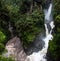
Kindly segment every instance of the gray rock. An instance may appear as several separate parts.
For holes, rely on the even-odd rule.
[[[17,61],[25,61],[27,56],[26,55],[22,46],[22,42],[21,42],[20,38],[18,38],[17,36],[13,38],[8,41],[6,45],[7,53],[4,54],[5,57],[11,57]]]

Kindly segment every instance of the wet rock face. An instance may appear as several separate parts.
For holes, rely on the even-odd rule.
[[[17,36],[8,41],[8,43],[6,45],[7,53],[3,55],[5,56],[8,57],[12,56],[11,57],[17,61],[25,61],[26,57],[26,55],[22,46],[22,44],[19,38]]]
[[[46,37],[45,36],[44,34],[39,34],[35,39],[25,51],[27,55],[30,55],[35,52],[39,52],[39,51],[43,49],[41,48],[43,48],[45,44],[43,40],[42,41],[42,37]]]

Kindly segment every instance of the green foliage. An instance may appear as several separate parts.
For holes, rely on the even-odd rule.
[[[14,60],[10,58],[6,58],[0,55],[0,61],[14,61]]]
[[[6,37],[2,31],[0,31],[0,43],[4,43],[4,42],[6,38]]]
[[[33,13],[29,15],[27,14],[21,14],[20,17],[18,15],[18,19],[14,21],[15,23],[16,30],[19,37],[21,37],[24,42],[24,44],[29,44],[32,40],[33,42],[33,40],[37,34],[41,32],[43,25],[42,26],[43,22],[43,15],[44,14],[40,13],[40,11],[36,10],[32,12]],[[15,17],[14,16],[14,18],[15,18]]]
[[[20,37],[25,46],[26,46],[31,42],[33,41],[36,35],[42,31],[43,24],[42,26],[43,22],[43,14],[41,10],[35,9],[30,15],[28,11],[28,14],[27,11],[29,7],[25,5],[24,1],[26,0],[12,0],[14,1],[10,0],[1,0],[0,3],[0,11],[1,15],[0,20],[0,27],[2,30],[2,32],[3,36],[0,35],[1,37],[1,44],[2,42],[1,47],[2,49],[1,50],[2,52],[3,47],[7,41],[10,37],[10,34],[8,29],[9,23],[10,22],[12,24],[13,30],[15,34],[16,35]],[[4,36],[6,39],[7,40],[4,40]],[[24,13],[23,11],[24,9]]]
[[[60,51],[60,34],[55,35],[57,34],[55,34],[53,41],[50,42],[50,45],[49,50],[51,54],[51,55],[55,61],[60,59],[59,56],[60,58],[60,53],[59,55]]]
[[[19,4],[23,2],[19,0],[12,0],[14,1],[10,0],[2,0],[1,2],[3,9],[7,9],[10,13],[17,13],[19,11],[19,7],[20,5]],[[18,4],[17,5],[17,3],[18,3]]]
[[[16,5],[7,5],[7,10],[11,12],[9,13],[17,13],[19,11],[19,7]]]
[[[4,48],[5,50],[4,44],[0,43],[0,55],[2,51],[3,53]]]
[[[42,30],[43,32],[43,26],[44,28],[43,21],[44,23],[43,19],[44,21],[44,16],[41,9],[38,8],[37,5],[33,7],[33,12],[29,13],[31,12],[29,12],[30,6],[25,5],[24,1],[32,1],[30,0],[0,0],[0,53],[2,53],[4,49],[5,43],[6,43],[9,38],[10,40],[10,35],[11,35],[10,31],[8,29],[9,21],[12,25],[13,29],[14,34],[15,33],[14,37],[16,35],[20,37],[25,47],[26,46],[27,47],[30,43],[31,42],[33,41],[37,34],[38,35]],[[59,55],[60,51],[60,40],[59,42],[60,38],[59,40],[60,36],[60,0],[53,0],[53,5],[54,5],[53,9],[54,7],[53,12],[55,24],[56,28],[55,26],[55,32],[53,41],[50,42],[49,50],[52,56],[55,61],[59,61],[60,53]],[[0,55],[0,60],[3,61],[11,61],[9,58],[9,60],[1,56]],[[42,4],[44,5],[45,1],[44,0]]]
[[[6,35],[1,31],[0,32],[0,53],[3,52],[4,48],[5,48],[4,45],[6,39]]]
[[[53,41],[50,42],[49,51],[51,54],[51,55],[55,61],[59,61],[60,59],[60,0],[56,0],[52,1],[54,2],[54,14],[55,26],[55,32]]]

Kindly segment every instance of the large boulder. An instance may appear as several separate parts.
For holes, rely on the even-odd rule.
[[[25,61],[26,59],[26,55],[22,46],[22,44],[20,38],[18,38],[17,36],[13,38],[8,41],[6,45],[7,53],[4,54],[5,57],[11,57],[17,61]]]

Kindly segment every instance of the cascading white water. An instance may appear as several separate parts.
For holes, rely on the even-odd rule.
[[[29,59],[29,61],[47,61],[47,59],[46,59],[46,53],[47,53],[48,45],[49,44],[49,40],[52,40],[53,39],[52,31],[54,27],[54,22],[52,21],[52,16],[51,15],[52,14],[52,3],[51,2],[48,9],[44,9],[44,14],[45,14],[45,24],[44,25],[45,25],[45,30],[47,31],[45,33],[46,33],[46,37],[45,38],[43,38],[43,40],[45,42],[45,44],[41,51],[38,52],[33,52],[31,55],[27,56],[28,59]],[[50,25],[50,27],[51,28],[49,32],[48,24]],[[47,23],[49,23],[47,24]]]
[[[50,18],[52,6],[52,4],[50,4],[50,6],[47,11],[47,9],[44,10],[45,16],[45,20],[50,20],[52,18]]]

